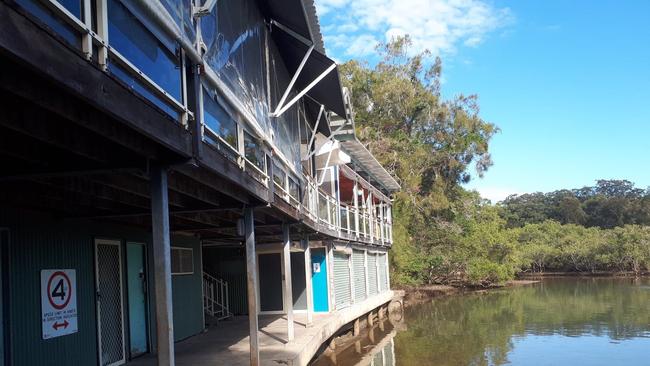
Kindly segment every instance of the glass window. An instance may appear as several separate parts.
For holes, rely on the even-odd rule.
[[[289,195],[295,199],[298,200],[300,195],[299,190],[299,185],[297,182],[297,180],[292,177],[289,177]]]
[[[281,187],[286,190],[285,184],[286,174],[278,165],[274,164],[273,179],[275,183]]]
[[[160,108],[175,120],[177,121],[180,119],[180,115],[178,111],[151,91],[151,89],[142,82],[132,75],[119,65],[113,62],[109,62],[108,68],[110,72],[132,88],[133,89]]]
[[[207,48],[205,55],[205,60],[207,64],[239,99],[250,114],[254,116],[262,129],[267,130],[269,108],[267,99],[266,74],[263,66],[265,62],[265,44],[264,39],[265,19],[256,0],[236,0],[234,1],[218,1],[212,13],[201,18],[201,34]]]
[[[172,275],[185,275],[194,273],[193,250],[192,248],[171,247],[171,269]]]
[[[238,148],[237,129],[237,124],[229,112],[225,109],[223,105],[213,97],[204,89],[204,122],[210,129],[224,140],[231,146],[236,149]]]
[[[264,171],[265,161],[265,157],[263,152],[256,139],[252,135],[245,131],[244,132],[244,144],[245,158],[261,170]]]
[[[80,49],[81,47],[81,38],[79,34],[63,20],[36,0],[16,0],[17,3],[38,18],[74,47]],[[73,14],[80,18],[81,16],[80,4],[77,3],[75,9],[75,1],[60,1],[61,4]]]
[[[177,100],[181,102],[181,75],[179,58],[168,50],[119,0],[108,0],[108,20],[109,44],[158,85]]]

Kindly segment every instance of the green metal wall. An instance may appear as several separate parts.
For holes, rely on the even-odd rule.
[[[202,291],[202,275],[201,252],[200,242],[196,238],[190,237],[176,237],[172,239],[172,246],[192,248],[194,260],[194,272],[190,275],[172,275],[172,282],[173,313],[174,323],[174,337],[176,341],[184,339],[196,334],[204,329],[203,318]]]
[[[149,294],[153,297],[153,261],[150,234],[146,231],[118,225],[84,220],[63,220],[46,215],[21,212],[10,212],[0,207],[0,227],[10,228],[9,263],[9,297],[10,329],[5,335],[10,335],[12,366],[31,365],[97,365],[97,333],[96,320],[94,238],[101,238],[146,243],[149,268]],[[75,269],[77,282],[78,333],[42,341],[40,293],[40,270],[57,268]],[[194,247],[194,275],[173,276],[172,281],[173,290],[175,339],[179,340],[201,332],[203,328],[201,281],[201,253],[198,239],[191,237],[172,237],[172,246]],[[155,298],[151,298],[149,302],[151,345],[155,345]],[[125,316],[125,326],[129,323]]]

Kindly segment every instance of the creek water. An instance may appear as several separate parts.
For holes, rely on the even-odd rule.
[[[402,319],[393,319],[382,324],[382,330],[375,326],[371,333],[333,353],[323,355],[313,363],[318,366],[341,365],[406,366],[447,365],[470,365],[474,366],[503,365],[595,365],[650,365],[650,278],[551,278],[532,285],[438,298],[406,309]]]

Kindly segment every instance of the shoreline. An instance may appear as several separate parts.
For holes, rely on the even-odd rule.
[[[408,307],[425,302],[432,299],[448,296],[462,295],[472,293],[482,293],[494,290],[535,284],[540,282],[545,278],[578,277],[597,277],[601,278],[612,277],[646,277],[650,276],[650,272],[634,273],[636,272],[623,272],[597,271],[595,272],[552,272],[530,273],[521,273],[517,275],[517,279],[508,281],[504,284],[500,285],[494,285],[487,287],[473,286],[429,285],[407,287],[399,288],[398,290],[404,291],[404,307]]]
[[[434,298],[466,294],[471,293],[481,293],[494,290],[506,288],[530,285],[541,282],[541,280],[519,279],[509,281],[502,285],[496,285],[489,287],[458,287],[447,285],[429,285],[401,288],[400,290],[404,291],[404,307],[408,307],[425,302]]]

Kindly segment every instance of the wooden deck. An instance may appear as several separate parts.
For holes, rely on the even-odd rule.
[[[259,336],[261,365],[275,366],[280,365],[298,366],[307,364],[322,345],[343,326],[370,311],[389,302],[393,296],[393,291],[387,291],[363,302],[328,314],[315,314],[311,326],[306,325],[307,314],[294,314],[295,338],[293,342],[287,342],[287,324],[286,317],[277,315],[271,316],[260,315],[259,320]],[[249,357],[248,317],[244,316],[220,322],[208,328],[204,333],[175,344],[176,366],[214,366],[218,365],[245,366],[250,364]],[[155,355],[145,355],[126,364],[130,366],[152,366],[156,364]]]

